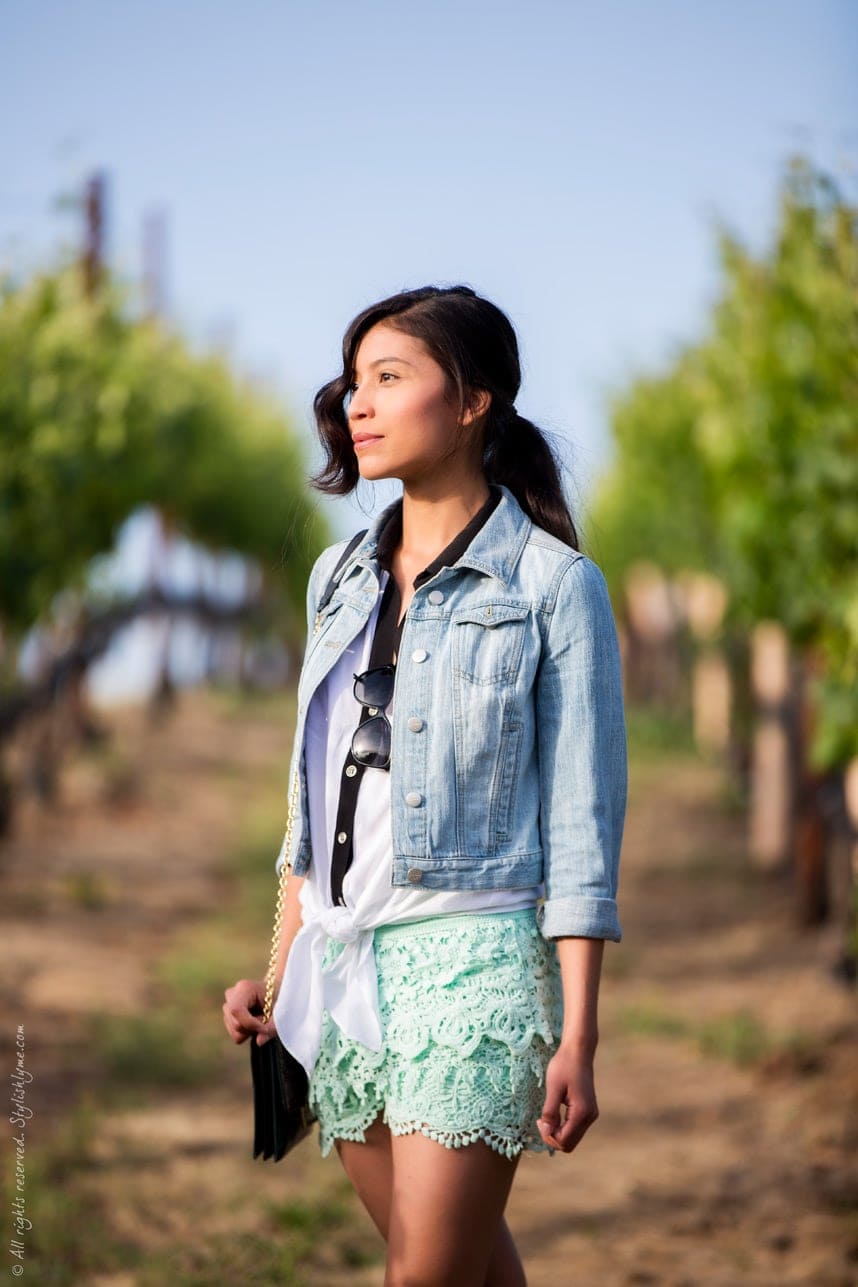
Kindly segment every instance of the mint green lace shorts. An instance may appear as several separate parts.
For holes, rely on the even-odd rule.
[[[537,929],[535,907],[512,912],[446,915],[376,928],[374,938],[383,1044],[379,1053],[345,1036],[324,1010],[321,1050],[310,1081],[309,1101],[319,1120],[319,1142],[323,1158],[330,1153],[335,1138],[364,1141],[366,1129],[380,1113],[394,1136],[417,1131],[453,1149],[480,1139],[509,1158],[526,1150],[554,1153],[541,1139],[536,1122],[544,1103],[545,1070],[560,1037],[563,1013],[561,981],[556,946]],[[344,945],[329,938],[323,963],[334,960]]]

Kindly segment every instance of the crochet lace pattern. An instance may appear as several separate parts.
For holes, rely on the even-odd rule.
[[[508,1158],[527,1150],[554,1153],[541,1139],[536,1123],[544,1102],[545,1067],[555,1050],[563,1024],[562,989],[555,944],[542,937],[532,908],[510,913],[450,915],[376,929],[374,939],[383,1040],[379,1053],[346,1037],[324,1011],[321,1049],[310,1083],[310,1102],[319,1119],[321,1156],[329,1155],[335,1138],[364,1141],[366,1128],[380,1114],[394,1136],[417,1131],[454,1149],[481,1139]],[[325,950],[325,964],[335,959],[343,944],[330,938]]]

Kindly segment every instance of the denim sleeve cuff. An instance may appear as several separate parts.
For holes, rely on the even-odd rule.
[[[622,936],[615,899],[609,898],[596,898],[585,896],[569,896],[545,900],[537,905],[537,923],[544,938],[550,939],[566,936],[576,936],[598,938],[619,942]]]
[[[310,865],[311,849],[309,842],[301,839],[292,858],[291,869],[296,875],[303,874]],[[275,871],[278,878],[283,864],[286,859],[286,836],[283,841],[275,863]]]

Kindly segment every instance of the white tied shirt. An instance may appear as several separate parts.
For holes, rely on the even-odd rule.
[[[506,890],[425,890],[391,886],[390,879],[393,858],[390,819],[390,771],[369,768],[363,773],[353,825],[353,860],[342,884],[346,906],[332,906],[330,887],[331,861],[343,764],[362,710],[353,693],[354,676],[368,669],[372,640],[388,573],[382,569],[379,594],[364,631],[344,651],[313,696],[306,717],[306,766],[312,862],[301,889],[302,925],[291,946],[272,1016],[281,1041],[311,1076],[320,1050],[323,1013],[325,1009],[345,1035],[378,1052],[382,1040],[373,939],[375,927],[453,913],[506,912],[536,905],[544,886]],[[322,960],[329,936],[346,944],[336,961],[323,970]],[[385,710],[392,720],[393,700]]]

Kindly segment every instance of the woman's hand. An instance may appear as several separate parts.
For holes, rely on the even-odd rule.
[[[567,1153],[572,1151],[599,1115],[595,1092],[592,1056],[561,1044],[546,1068],[546,1093],[542,1114],[537,1121],[543,1143]],[[565,1119],[561,1125],[560,1104],[567,1106]]]
[[[257,1034],[257,1044],[261,1046],[277,1032],[272,1018],[266,1025],[260,1017],[263,1011],[265,992],[264,981],[242,979],[225,991],[225,1001],[222,1009],[226,1028],[233,1041],[238,1044]]]

